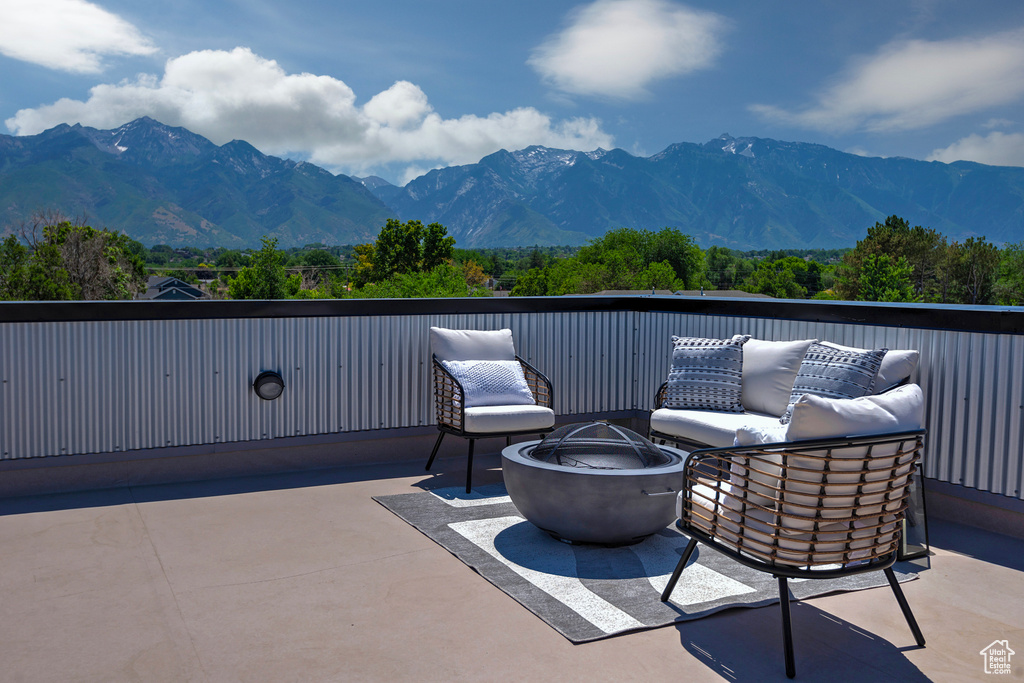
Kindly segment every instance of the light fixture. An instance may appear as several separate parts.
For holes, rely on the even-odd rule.
[[[257,376],[253,384],[253,388],[258,397],[264,400],[273,400],[279,397],[283,391],[285,384],[280,374],[273,371],[264,371]]]

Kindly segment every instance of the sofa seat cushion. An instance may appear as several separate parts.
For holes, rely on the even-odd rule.
[[[504,406],[490,406],[466,408],[464,430],[470,433],[491,433],[498,434],[522,431],[541,431],[553,427],[555,420],[554,411],[550,408],[534,405],[508,405]]]
[[[779,426],[779,417],[755,413],[730,413],[715,411],[675,409],[664,408],[653,411],[650,424],[653,431],[713,447],[724,447],[733,446],[737,429],[744,427],[762,428],[767,430]]]

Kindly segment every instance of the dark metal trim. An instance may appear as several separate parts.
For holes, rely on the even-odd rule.
[[[455,299],[371,299],[242,301],[228,300],[178,301],[0,302],[0,322],[54,322],[268,318],[411,316],[467,314],[502,314],[568,312],[655,312],[797,320],[802,321],[1007,334],[1024,334],[1024,307],[972,306],[731,298],[717,297],[655,296],[479,297]]]

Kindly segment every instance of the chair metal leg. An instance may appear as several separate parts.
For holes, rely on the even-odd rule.
[[[439,434],[425,468],[425,470],[429,471],[439,449],[439,447],[445,434],[442,430]]]
[[[786,577],[780,575],[778,578],[780,595],[780,603],[782,615],[783,627],[783,635],[786,673],[787,677],[791,679],[795,677],[795,665],[793,647],[792,627],[790,609],[790,597]]]
[[[887,567],[884,571],[886,576],[899,604],[905,618],[915,638],[917,645],[922,647],[926,644],[924,637],[894,573],[892,567]]]
[[[467,494],[471,492],[471,486],[473,467],[473,461],[475,441],[474,439],[469,439],[468,456],[467,470],[466,489]]]
[[[690,538],[689,542],[680,559],[667,585],[662,594],[661,599],[662,602],[667,602],[678,581],[683,570],[687,564],[697,544],[696,538]]]
[[[512,445],[512,439],[511,435],[507,435],[506,438],[506,447]]]

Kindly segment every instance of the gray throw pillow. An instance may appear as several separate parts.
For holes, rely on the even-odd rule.
[[[738,335],[730,339],[711,339],[673,336],[672,363],[668,379],[664,407],[678,409],[696,409],[740,413],[744,412],[741,396],[742,382],[743,344],[750,339],[750,335]]]
[[[796,377],[787,410],[780,420],[782,424],[788,424],[792,415],[794,403],[802,396],[807,394],[834,399],[850,399],[871,395],[876,375],[888,349],[868,350],[839,349],[816,342],[808,348]]]

